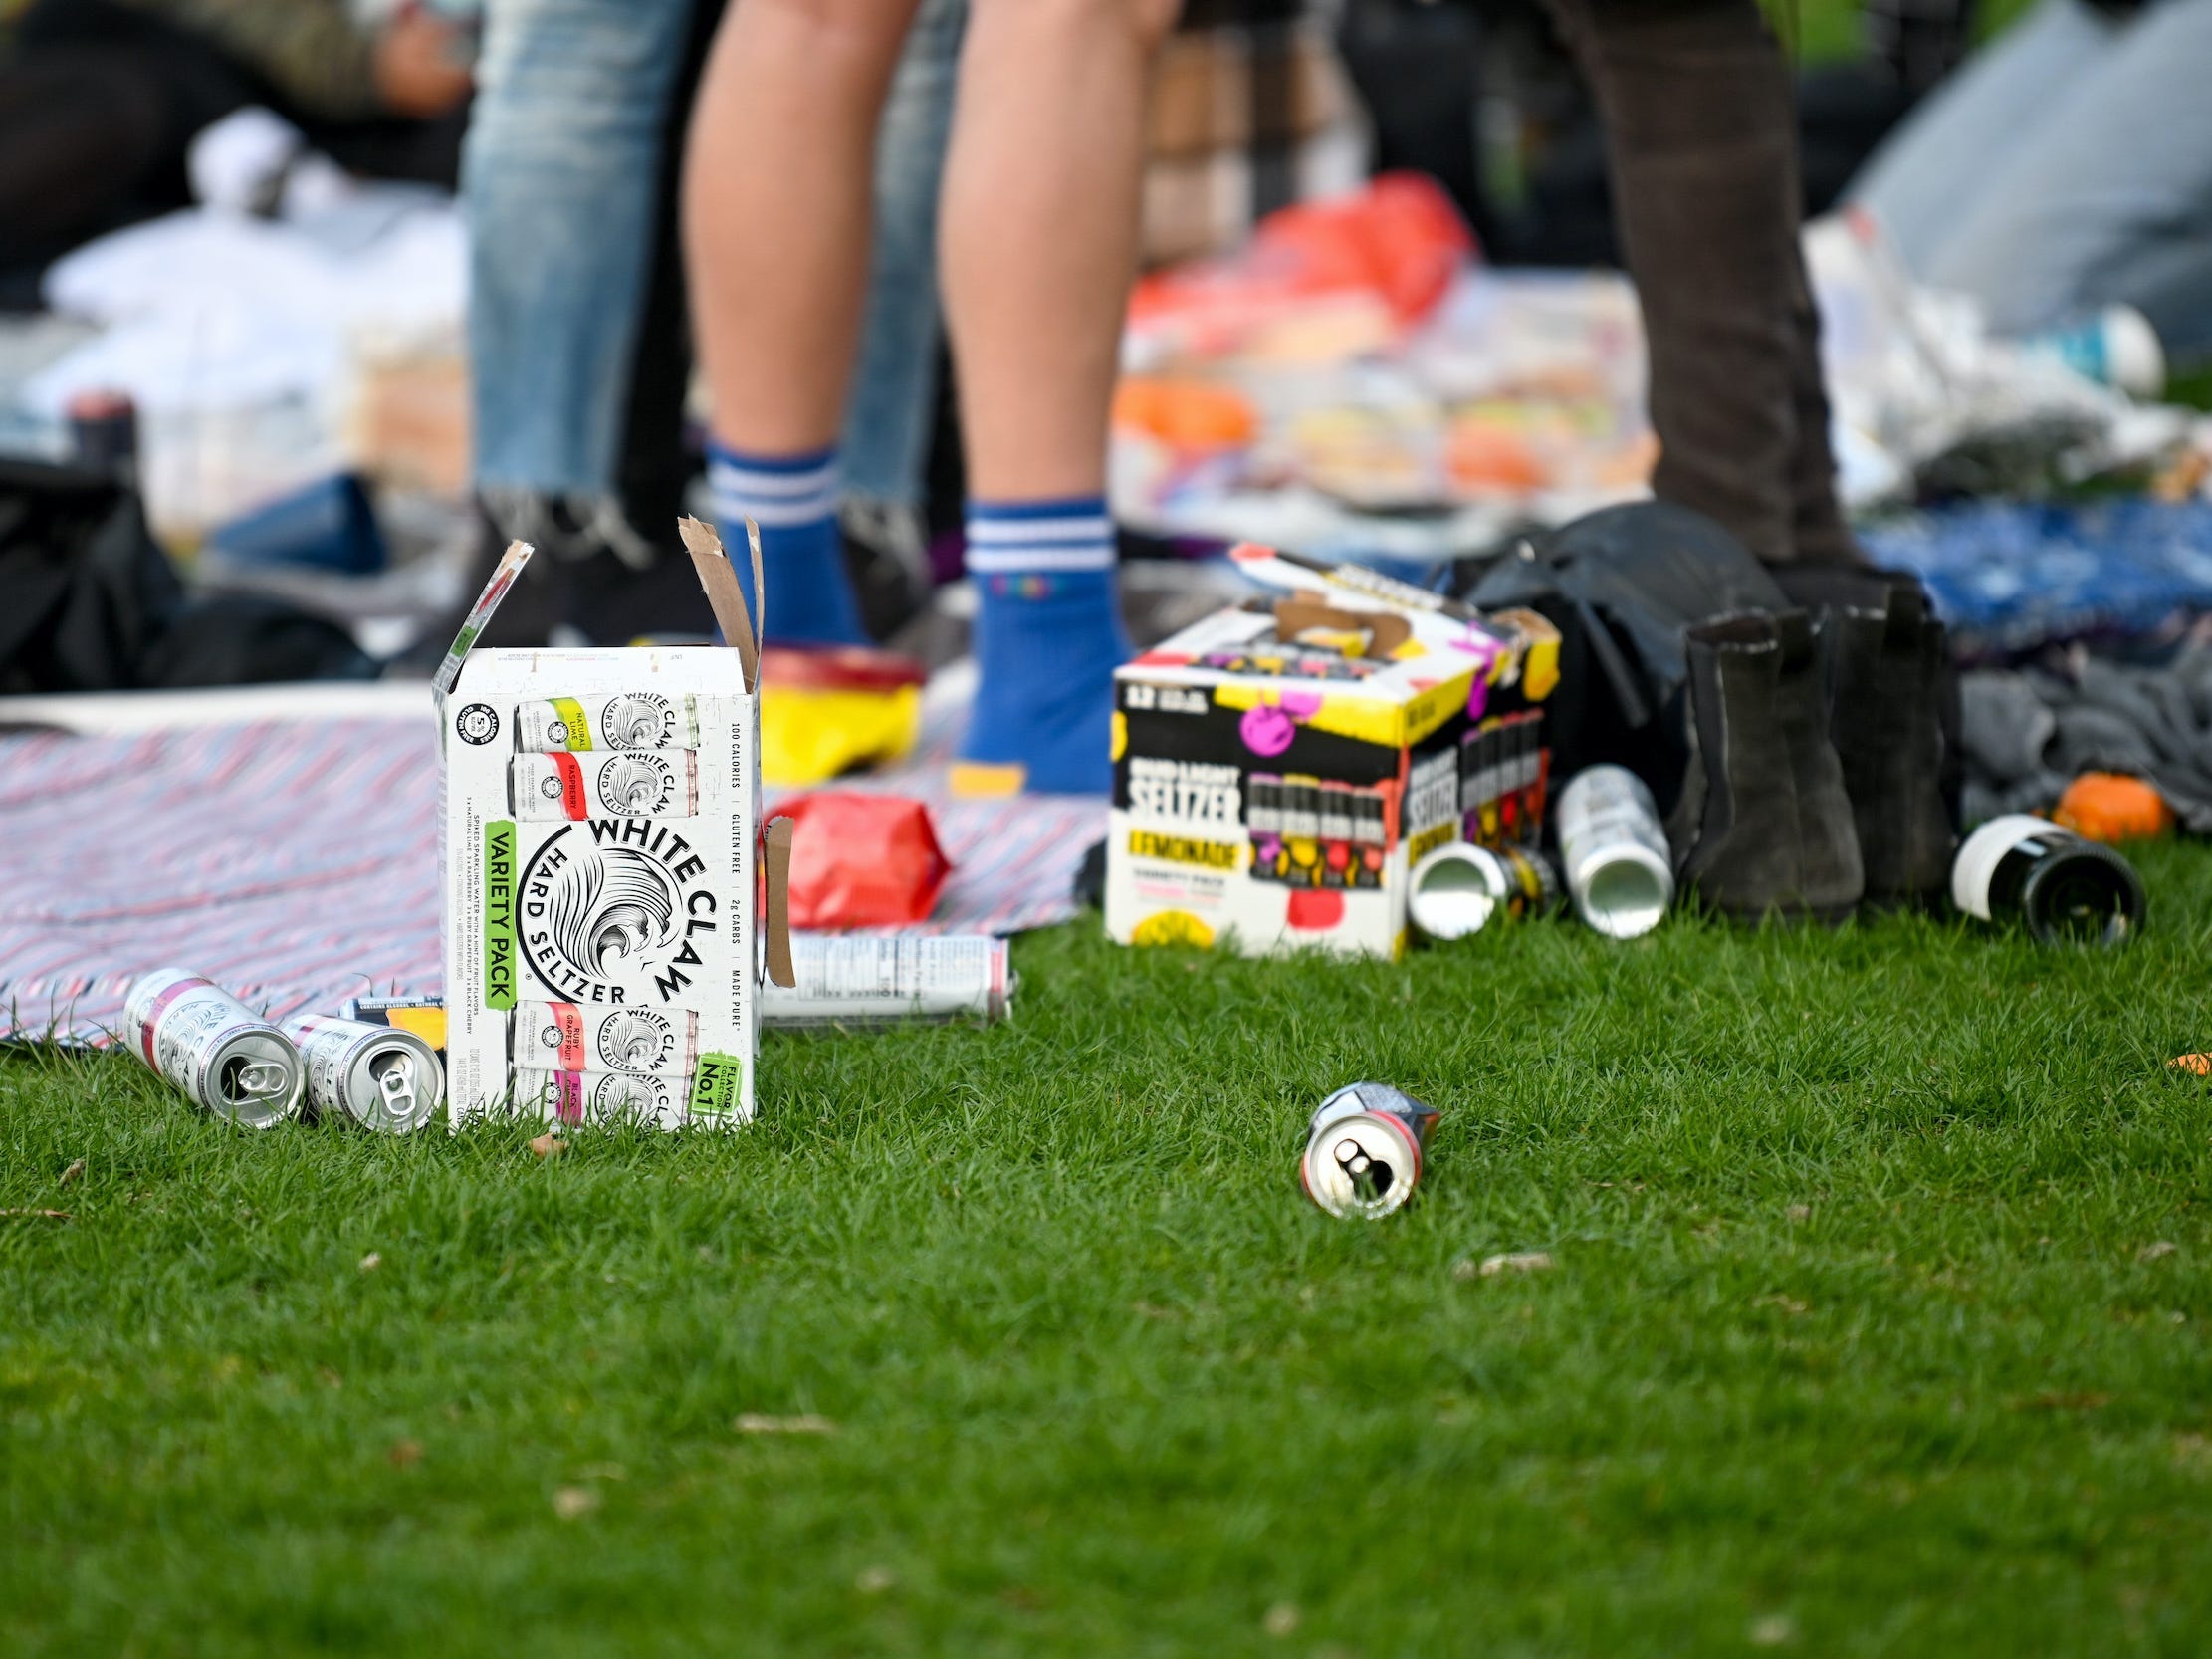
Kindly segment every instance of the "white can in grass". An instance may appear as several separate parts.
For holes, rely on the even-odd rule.
[[[1490,847],[1452,840],[1433,848],[1414,867],[1408,877],[1408,915],[1415,928],[1432,941],[1452,941],[1480,931],[1495,919],[1520,920],[1548,913],[1559,901],[1558,879],[1548,860],[1535,849],[1516,846]]]
[[[1674,896],[1671,853],[1651,793],[1638,776],[1618,765],[1597,765],[1570,779],[1557,798],[1555,822],[1559,840],[1561,873],[1579,917],[1596,931],[1618,940],[1641,936],[1659,925]]]
[[[298,1049],[281,1030],[209,980],[180,968],[166,968],[143,976],[128,990],[121,1037],[132,1053],[211,1113],[250,1128],[268,1128],[297,1116],[304,1086],[304,1068]]]
[[[444,1103],[444,1067],[429,1044],[405,1030],[329,1016],[300,1016],[287,1024],[286,1033],[301,1054],[308,1100],[319,1120],[341,1122],[380,1132],[407,1133],[423,1127]]]

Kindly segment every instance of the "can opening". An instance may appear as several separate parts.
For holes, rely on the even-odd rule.
[[[1425,859],[1409,903],[1414,924],[1429,937],[1439,941],[1456,939],[1482,930],[1497,905],[1497,893],[1483,866],[1468,854],[1475,849],[1452,847],[1438,850],[1446,855]]]
[[[1624,858],[1607,862],[1592,872],[1581,901],[1585,919],[1595,930],[1617,939],[1632,938],[1653,930],[1662,920],[1670,895],[1670,883],[1653,865],[1642,860]]]
[[[2082,860],[2069,862],[2057,868],[2043,890],[2040,916],[2030,917],[2044,938],[2055,943],[2084,944],[2108,947],[2126,942],[2133,919],[2126,884],[2117,872],[2102,864]]]
[[[414,1058],[404,1050],[392,1049],[377,1054],[368,1061],[368,1071],[377,1088],[384,1110],[395,1119],[411,1119],[415,1112],[417,1097]]]
[[[1333,1151],[1336,1160],[1360,1201],[1372,1203],[1386,1196],[1394,1183],[1395,1172],[1390,1164],[1371,1157],[1363,1145],[1356,1139],[1348,1137],[1337,1143]]]
[[[289,1088],[290,1080],[283,1066],[248,1056],[234,1056],[223,1064],[218,1076],[217,1089],[222,1099],[231,1107],[243,1107],[282,1097]]]

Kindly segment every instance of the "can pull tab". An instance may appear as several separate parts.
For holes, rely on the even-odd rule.
[[[222,1094],[234,1107],[281,1097],[289,1090],[290,1079],[284,1067],[277,1063],[240,1059],[232,1061],[224,1069]]]
[[[403,1051],[393,1051],[376,1057],[369,1062],[369,1071],[378,1089],[386,1113],[395,1119],[412,1119],[417,1099],[414,1058]]]
[[[1356,1139],[1348,1137],[1338,1143],[1334,1150],[1335,1159],[1350,1181],[1354,1191],[1363,1201],[1372,1202],[1388,1195],[1394,1180],[1394,1171],[1388,1163],[1372,1158],[1364,1146]]]

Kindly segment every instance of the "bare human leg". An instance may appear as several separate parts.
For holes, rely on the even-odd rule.
[[[1113,532],[1103,499],[1107,425],[1122,316],[1135,267],[1147,98],[1157,49],[1174,20],[1179,0],[976,0],[965,51],[940,233],[948,320],[961,390],[970,484],[969,567],[980,592],[976,647],[982,680],[955,787],[979,795],[1015,789],[1097,792],[1110,786],[1111,669],[1128,654],[1115,603]]]
[[[876,123],[916,0],[736,0],[720,30],[703,79],[690,138],[683,201],[687,261],[697,342],[714,402],[708,474],[724,521],[751,516],[761,527],[774,609],[769,625],[778,639],[847,644],[863,637],[835,532],[836,453],[866,284]]]

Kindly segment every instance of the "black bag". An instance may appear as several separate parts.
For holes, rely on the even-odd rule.
[[[106,473],[0,457],[0,694],[183,687],[282,680],[374,678],[378,668],[343,628],[281,600],[249,595],[190,596],[148,530],[136,494]]]
[[[184,600],[180,582],[146,528],[135,497],[108,475],[17,459],[0,459],[0,693],[116,689],[136,686],[136,664]]]
[[[1559,528],[1525,538],[1504,557],[1460,572],[1461,596],[1485,609],[1524,605],[1546,616],[1561,632],[1561,683],[1545,707],[1553,778],[1563,780],[1593,764],[1625,765],[1650,786],[1663,817],[1679,795],[1688,756],[1684,705],[1687,670],[1682,630],[1713,615],[1735,610],[1787,608],[1789,600],[1764,566],[1733,536],[1705,516],[1674,504],[1647,501],[1599,510]]]

